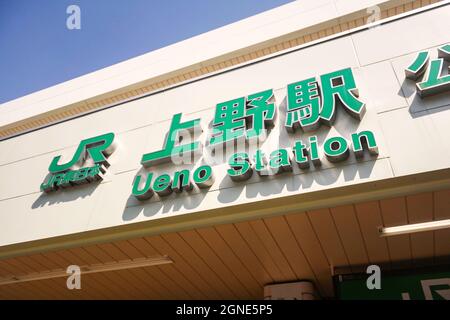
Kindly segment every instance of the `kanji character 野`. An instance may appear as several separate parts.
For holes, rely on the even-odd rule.
[[[246,139],[265,139],[266,128],[272,125],[275,118],[275,105],[273,101],[273,89],[260,92],[243,97],[217,104],[213,124],[212,136],[210,140],[210,145],[216,145],[221,144],[241,138]]]

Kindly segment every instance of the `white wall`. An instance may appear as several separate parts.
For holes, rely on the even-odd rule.
[[[120,225],[185,214],[301,193],[306,193],[446,168],[450,168],[450,92],[423,100],[416,96],[413,82],[405,79],[403,70],[412,60],[416,52],[427,49],[435,56],[437,46],[450,42],[450,6],[446,6],[395,21],[381,27],[367,30],[244,67],[83,117],[0,142],[0,245],[5,245]],[[140,168],[139,162],[142,154],[161,149],[172,115],[182,111],[184,120],[201,117],[205,130],[214,116],[214,104],[270,88],[275,89],[278,106],[286,96],[286,84],[346,67],[353,67],[361,99],[367,104],[367,113],[360,123],[339,110],[336,126],[328,131],[324,126],[316,132],[321,142],[327,137],[338,134],[348,138],[354,131],[370,129],[375,132],[380,152],[377,158],[365,157],[364,161],[356,161],[353,156],[342,164],[332,164],[325,160],[322,169],[290,173],[268,178],[253,177],[245,183],[235,184],[226,175],[227,164],[215,166],[216,183],[207,191],[178,194],[173,194],[161,200],[155,197],[142,204],[131,197],[131,185]],[[106,181],[48,195],[40,193],[39,186],[46,176],[48,166],[54,156],[62,154],[66,159],[70,159],[80,140],[111,131],[115,132],[120,145],[118,150],[111,156],[111,164]],[[280,122],[284,117],[279,116],[275,128],[262,149],[273,150],[275,145],[290,146],[294,140],[306,137],[300,133],[288,136]],[[160,166],[154,172],[178,170],[182,167]]]

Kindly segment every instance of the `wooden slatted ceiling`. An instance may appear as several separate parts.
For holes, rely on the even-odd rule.
[[[449,218],[450,214],[449,205],[450,199],[450,195],[448,191],[442,191],[438,192],[433,192],[433,211],[435,220],[440,220],[444,219]],[[441,256],[448,255],[450,251],[450,229],[445,230],[438,230],[434,232],[434,242],[435,256]]]
[[[17,276],[48,271],[61,270],[72,264],[93,266],[105,263],[126,261],[159,255],[169,255],[175,263],[171,264],[82,275],[82,290],[66,290],[66,278],[47,279],[0,286],[0,299],[7,299],[259,299],[263,298],[263,288],[265,284],[305,279],[313,280],[321,295],[328,297],[333,296],[331,272],[332,267],[346,267],[356,272],[355,266],[376,263],[385,263],[394,267],[401,264],[408,267],[419,266],[422,258],[450,256],[450,229],[384,238],[379,237],[377,227],[398,225],[450,218],[450,189],[382,200],[354,204],[299,213],[198,229],[87,246],[12,258],[0,261],[0,277]]]

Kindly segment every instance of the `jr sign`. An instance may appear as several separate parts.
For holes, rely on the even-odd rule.
[[[71,160],[62,164],[59,163],[61,156],[56,156],[52,161],[49,167],[50,174],[47,180],[41,184],[41,191],[48,192],[54,191],[58,189],[102,179],[102,174],[105,173],[105,168],[110,167],[107,158],[115,151],[114,138],[114,133],[109,133],[99,136],[87,139],[81,141]],[[88,162],[90,165],[84,167]]]

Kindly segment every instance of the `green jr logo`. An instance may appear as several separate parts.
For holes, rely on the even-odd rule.
[[[41,184],[40,191],[49,192],[62,188],[96,181],[103,179],[102,174],[106,173],[105,168],[110,167],[107,159],[114,151],[116,147],[114,143],[114,133],[109,133],[86,139],[81,141],[76,151],[71,160],[66,163],[60,164],[61,156],[54,157],[49,167],[50,176],[47,180]],[[82,167],[88,160],[94,166]]]

